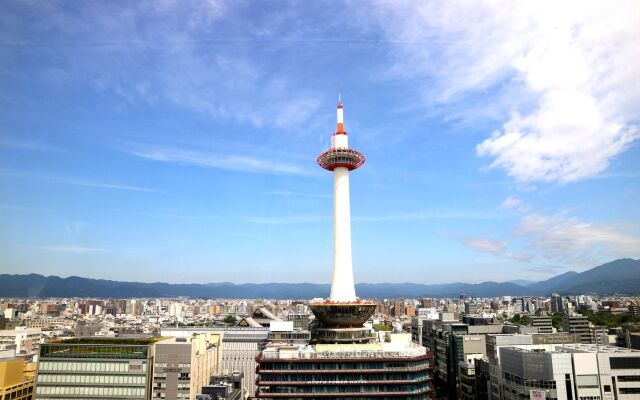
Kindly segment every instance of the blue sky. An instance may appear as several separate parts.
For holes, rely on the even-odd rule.
[[[535,3],[377,2],[245,2],[241,1],[57,2],[7,1],[0,10],[0,272],[93,277],[123,280],[186,282],[327,282],[330,276],[332,247],[332,176],[314,163],[317,155],[328,147],[335,124],[336,89],[341,87],[351,145],[368,157],[366,165],[351,175],[354,270],[356,282],[474,282],[522,278],[538,280],[572,269],[579,271],[619,257],[640,258],[640,130],[640,13],[637,2],[618,2],[611,6],[596,2]]]

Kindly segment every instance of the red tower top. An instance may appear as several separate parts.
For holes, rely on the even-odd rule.
[[[337,130],[332,140],[332,148],[321,154],[317,159],[318,164],[323,168],[332,171],[336,168],[340,167],[344,167],[349,170],[353,170],[362,166],[365,161],[364,155],[355,150],[348,147],[347,133],[344,129],[343,116],[343,104],[339,96],[339,101],[337,107]]]
[[[344,135],[348,134],[344,131],[343,114],[343,105],[341,101],[340,94],[338,95],[339,101],[337,107],[337,128],[336,135],[344,134]]]

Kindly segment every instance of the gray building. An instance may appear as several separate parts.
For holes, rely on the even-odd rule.
[[[504,400],[520,400],[529,398],[531,390],[540,390],[546,392],[546,398],[561,400],[574,400],[573,387],[574,383],[571,354],[558,352],[547,352],[543,350],[535,349],[531,350],[512,347],[504,347],[499,350],[501,363],[501,392]]]
[[[473,302],[465,302],[464,305],[465,314],[476,314],[477,312],[477,304]]]
[[[591,333],[590,331],[588,317],[580,315],[563,315],[563,330],[568,333],[573,334],[580,337],[581,343],[590,344],[591,342]]]
[[[192,399],[202,391],[202,387],[210,383],[211,376],[220,373],[221,361],[221,334],[208,332],[194,334],[189,338],[171,338],[160,342],[155,345],[155,354],[153,376],[152,398],[158,398],[168,400]]]
[[[551,316],[528,316],[528,322],[530,326],[537,327],[539,333],[552,333],[553,331],[552,320]]]
[[[243,383],[243,389],[250,393],[254,393],[256,388],[255,384],[256,376],[255,370],[257,365],[256,358],[260,353],[268,341],[269,332],[269,328],[263,327],[222,327],[218,328],[162,328],[161,332],[162,336],[187,337],[194,333],[205,332],[217,332],[222,334],[222,373],[229,376],[235,372],[240,372],[244,374]]]
[[[489,390],[491,399],[497,400],[501,399],[501,385],[502,377],[499,353],[500,348],[505,347],[509,347],[519,345],[530,345],[533,343],[533,339],[531,335],[494,334],[496,335],[487,335],[486,341],[487,349],[487,357],[489,361],[490,389]]]
[[[565,313],[566,311],[564,307],[563,298],[561,295],[557,294],[552,294],[551,299],[551,311],[554,313]]]

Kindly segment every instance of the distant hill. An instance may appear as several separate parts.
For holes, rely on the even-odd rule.
[[[183,296],[207,298],[262,298],[285,299],[306,299],[328,296],[330,288],[328,284],[294,283],[236,284],[227,282],[202,284],[178,284],[129,282],[84,278],[75,276],[64,278],[34,274],[22,275],[14,275],[2,274],[0,278],[0,297],[90,297],[103,298],[156,297],[176,297]],[[543,281],[522,285],[523,281],[501,282],[430,284],[400,283],[356,284],[357,294],[363,298],[430,297],[451,297],[465,294],[476,297],[489,297],[505,295],[521,296],[528,295],[548,295],[552,293],[568,294],[591,293],[610,294],[619,293],[640,295],[640,260],[626,259],[619,259],[580,273],[570,271]]]
[[[543,281],[537,282],[529,285],[526,287],[534,293],[551,293],[560,290],[559,288],[564,284],[570,282],[570,280],[580,274],[574,271],[569,271],[564,273]]]
[[[565,293],[585,293],[590,292],[599,293],[604,290],[608,293],[619,293],[638,294],[640,291],[640,260],[626,259],[619,259],[581,273],[574,276],[567,280],[561,282],[553,288],[556,292]]]
[[[512,283],[521,286],[527,286],[531,284],[536,283],[535,281],[526,280],[522,279],[515,279],[517,280],[513,280],[506,282],[508,283]]]

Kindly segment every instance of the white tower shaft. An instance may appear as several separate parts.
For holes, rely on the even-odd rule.
[[[338,167],[334,169],[334,243],[332,283],[330,295],[330,301],[343,302],[352,302],[356,300],[352,263],[351,238],[350,207],[349,174],[349,170],[345,167]]]

